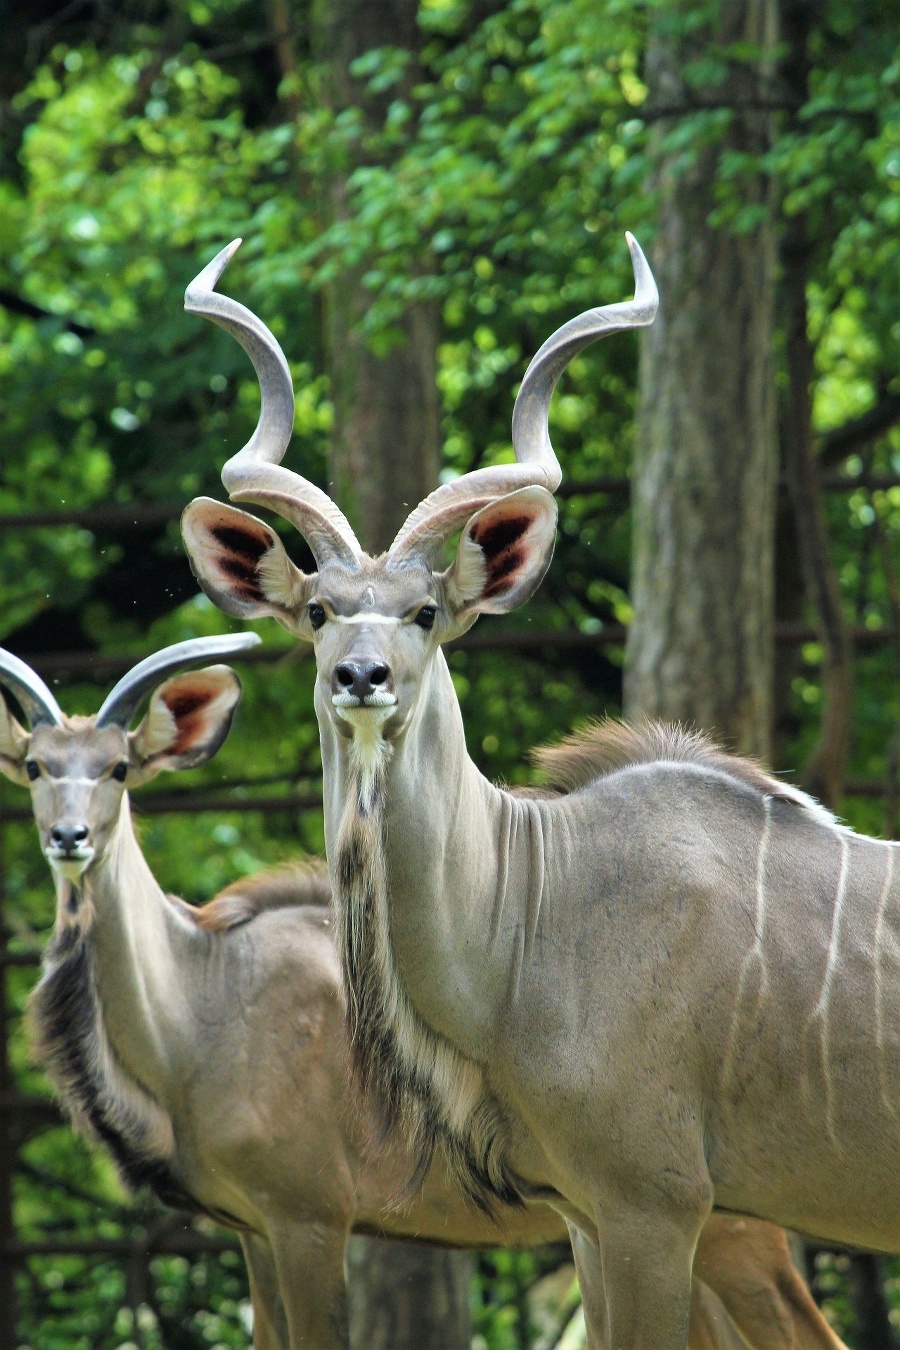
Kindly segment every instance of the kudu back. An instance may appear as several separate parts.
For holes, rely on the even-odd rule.
[[[440,1140],[462,1185],[484,1207],[538,1197],[550,1200],[571,1224],[591,1345],[627,1350],[676,1350],[687,1336],[692,1262],[699,1235],[714,1206],[754,1215],[845,1242],[900,1248],[900,1185],[895,1176],[900,1025],[893,848],[842,829],[807,797],[756,768],[666,729],[631,735],[619,760],[556,800],[520,800],[486,781],[468,756],[459,705],[441,648],[485,613],[502,614],[524,603],[539,585],[552,556],[560,469],[548,434],[548,402],[571,355],[598,337],[651,322],[657,305],[656,287],[639,247],[630,239],[636,299],[580,314],[547,340],[526,371],[513,411],[514,464],[480,469],[439,488],[412,512],[386,555],[370,558],[328,496],[280,463],[291,435],[293,396],[287,365],[271,333],[242,306],[214,291],[234,246],[215,258],[188,289],[185,305],[228,329],[250,354],[261,380],[262,408],[255,436],[222,470],[231,499],[267,506],[295,523],[315,555],[316,573],[298,571],[267,524],[231,507],[201,498],[184,513],[184,536],[199,583],[230,615],[274,617],[315,649],[317,710],[325,775],[326,839],[359,1078],[389,1121],[402,1125],[425,1162]],[[447,567],[440,552],[457,531],[460,539]]]
[[[205,1212],[238,1231],[250,1271],[257,1350],[336,1350],[345,1344],[343,1249],[350,1231],[459,1246],[532,1245],[565,1237],[564,1222],[544,1204],[499,1211],[494,1222],[465,1202],[439,1153],[418,1194],[402,1198],[413,1159],[401,1136],[381,1141],[371,1112],[351,1086],[345,1000],[332,936],[327,875],[320,866],[292,866],[237,882],[200,910],[163,893],[143,859],[130,822],[127,790],[161,770],[195,766],[210,758],[227,732],[241,689],[232,671],[222,666],[182,674],[183,666],[252,647],[253,637],[193,640],[159,652],[127,675],[94,718],[66,718],[47,687],[22,663],[0,649],[0,682],[16,695],[31,725],[24,729],[0,701],[0,771],[30,787],[41,845],[57,881],[57,922],[30,1010],[38,1050],[76,1124],[109,1147],[130,1185],[148,1184],[166,1202]],[[717,1217],[702,1234],[692,1310],[692,1350],[730,1350],[736,1327],[754,1350],[838,1350],[838,1345],[799,1279],[779,1230]],[[150,710],[135,733],[127,728],[146,694]]]

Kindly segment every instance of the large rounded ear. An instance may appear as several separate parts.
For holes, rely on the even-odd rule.
[[[551,561],[555,540],[557,509],[552,495],[542,487],[527,487],[504,496],[474,514],[462,532],[454,562],[444,575],[447,601],[458,617],[471,613],[506,613],[527,601],[541,582]]]
[[[197,498],[187,507],[182,517],[182,534],[194,573],[201,587],[213,602],[231,616],[245,619],[273,616],[297,635],[312,637],[312,632],[304,622],[305,608],[311,594],[314,578],[303,573],[291,562],[279,538],[266,524],[250,514],[207,498]]]
[[[203,765],[215,754],[227,735],[241,694],[240,680],[228,666],[218,665],[175,676],[164,683],[153,693],[146,715],[137,729],[129,736],[134,773],[133,782],[144,782],[163,769],[187,769]]]
[[[19,723],[9,710],[4,698],[0,693],[0,773],[18,784],[27,786],[29,781],[24,766],[29,740],[29,734]]]

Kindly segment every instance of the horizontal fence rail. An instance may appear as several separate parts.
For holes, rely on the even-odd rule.
[[[139,528],[166,524],[178,521],[187,505],[183,502],[141,502],[0,513],[0,532],[44,528],[56,528],[73,525],[92,530]],[[555,491],[557,498],[568,499],[594,495],[629,496],[631,489],[631,479],[623,475],[605,475],[590,479],[563,481]],[[889,473],[849,475],[838,472],[823,472],[820,479],[823,489],[832,492],[852,492],[860,488],[875,491],[900,487],[900,475]]]
[[[76,1240],[55,1239],[47,1242],[14,1240],[0,1248],[0,1255],[14,1261],[24,1261],[31,1257],[50,1256],[89,1256],[98,1255],[154,1258],[163,1255],[197,1255],[206,1253],[241,1252],[237,1240],[189,1230],[183,1233],[156,1238],[149,1236],[145,1239],[107,1238]]]
[[[447,651],[517,651],[539,655],[542,651],[587,650],[622,645],[627,639],[627,625],[610,622],[593,633],[577,629],[534,629],[491,626],[471,631],[445,646]],[[45,678],[57,679],[67,676],[88,682],[119,676],[132,668],[139,658],[136,654],[121,655],[87,652],[55,652],[47,653],[21,654],[22,659]],[[312,646],[298,646],[291,648],[259,648],[243,654],[237,659],[243,664],[270,664],[281,661],[301,663],[312,655]],[[775,625],[775,641],[786,646],[820,642],[820,630],[807,624],[786,622]],[[861,651],[881,649],[896,640],[897,635],[888,628],[872,629],[857,625],[851,631],[852,642]]]

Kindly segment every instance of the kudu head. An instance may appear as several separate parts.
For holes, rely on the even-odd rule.
[[[242,688],[233,670],[220,664],[182,675],[173,673],[213,657],[237,655],[260,642],[254,633],[188,640],[168,647],[140,662],[118,682],[94,717],[65,717],[48,687],[27,664],[0,648],[0,682],[17,700],[31,729],[26,730],[15,718],[0,695],[0,770],[8,779],[29,787],[42,848],[54,872],[74,882],[102,855],[115,830],[125,789],[145,782],[164,769],[187,769],[206,763],[226,737]],[[134,732],[128,728],[146,695],[152,694],[146,715]]]
[[[635,300],[587,311],[565,324],[545,342],[528,367],[514,406],[512,431],[516,463],[479,469],[437,488],[411,513],[387,552],[376,559],[364,553],[348,521],[324,492],[280,464],[292,432],[294,401],[290,372],[277,341],[261,321],[243,306],[214,289],[239,240],[222,251],[187,288],[186,310],[208,317],[232,334],[250,356],[261,382],[262,403],[258,425],[249,443],[224,466],[221,479],[233,500],[264,505],[292,522],[307,539],[318,568],[308,575],[292,564],[274,530],[251,515],[203,497],[192,502],[183,516],[183,536],[200,586],[223,610],[236,617],[273,616],[294,634],[316,644],[318,706],[344,738],[393,740],[411,723],[431,659],[440,644],[466,631],[481,613],[504,613],[526,602],[542,580],[552,556],[557,514],[553,495],[562,474],[549,437],[548,412],[553,389],[570,358],[598,337],[651,323],[659,300],[651,272],[636,241],[628,236],[635,278]],[[454,558],[444,570],[439,557],[450,538],[461,531]]]

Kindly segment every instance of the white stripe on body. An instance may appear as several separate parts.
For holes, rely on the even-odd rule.
[[[817,1004],[813,1011],[811,1021],[818,1021],[822,1056],[822,1066],[825,1083],[825,1104],[826,1126],[830,1138],[836,1149],[840,1147],[834,1130],[833,1117],[833,1088],[831,1076],[831,1046],[829,1010],[833,980],[840,956],[841,924],[849,870],[849,835],[843,832],[840,837],[841,859],[825,975]]]
[[[757,856],[755,892],[756,900],[754,920],[754,941],[743,960],[739,977],[734,1009],[723,1062],[723,1080],[726,1086],[730,1083],[737,1058],[737,1046],[747,988],[753,970],[758,971],[758,985],[752,1013],[758,1013],[762,999],[768,992],[769,983],[763,948],[766,903],[765,890],[765,866],[771,828],[771,797],[763,796],[764,816]]]
[[[883,926],[886,906],[893,879],[894,869],[894,848],[889,848],[886,853],[887,861],[884,882],[877,907],[874,934],[875,956],[874,974],[875,978],[875,1007],[876,1041],[878,1056],[880,1097],[886,1109],[896,1120],[897,1112],[891,1101],[887,1088],[887,1077],[884,1056],[884,1020],[882,967],[883,945]]]

